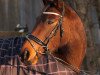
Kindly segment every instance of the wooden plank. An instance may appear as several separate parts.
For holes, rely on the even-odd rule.
[[[25,33],[21,33],[14,31],[0,31],[0,38],[4,38],[13,37],[17,37],[25,35]]]

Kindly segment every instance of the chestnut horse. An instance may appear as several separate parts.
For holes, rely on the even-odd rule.
[[[55,58],[57,60],[61,62],[65,65],[68,66],[68,65],[75,70],[79,72],[81,64],[82,64],[83,59],[85,55],[86,45],[86,39],[85,30],[82,22],[80,18],[77,14],[70,6],[66,4],[62,1],[56,0],[43,0],[45,7],[43,10],[43,12],[39,18],[38,19],[37,24],[36,22],[36,26],[33,30],[32,33],[27,35],[26,37],[27,39],[24,43],[21,51],[24,56],[22,56],[23,60],[24,61],[28,63],[29,62],[30,64],[30,61],[32,65],[36,64],[39,59],[42,55],[46,54],[51,56]]]

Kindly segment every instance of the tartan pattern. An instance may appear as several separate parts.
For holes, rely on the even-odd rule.
[[[77,75],[76,72],[75,72],[66,66],[57,61],[52,57],[48,55],[49,56],[45,55],[42,55],[37,64],[33,66],[31,65],[27,66],[23,63],[21,62],[20,58],[19,54],[20,56],[20,51],[24,40],[26,39],[22,37],[14,37],[16,38],[1,39],[0,40],[0,75]]]

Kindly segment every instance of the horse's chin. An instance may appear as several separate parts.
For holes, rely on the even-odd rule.
[[[34,57],[30,57],[28,60],[29,63],[30,61],[31,65],[35,65],[38,61],[38,56],[35,55]]]

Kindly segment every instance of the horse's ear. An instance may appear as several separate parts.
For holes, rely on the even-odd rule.
[[[43,0],[44,5],[53,4],[56,6],[58,5],[58,0]]]

